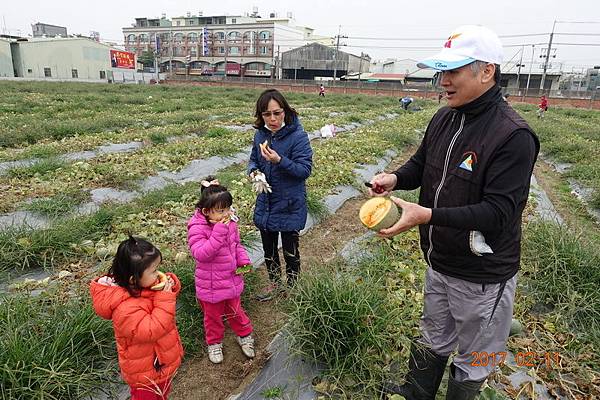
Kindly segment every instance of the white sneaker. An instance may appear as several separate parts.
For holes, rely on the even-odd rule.
[[[223,360],[222,343],[212,345],[208,345],[208,353],[209,359],[212,363],[216,364],[220,364]]]
[[[255,356],[254,345],[254,341],[253,336],[249,335],[245,337],[241,337],[239,336],[238,335],[237,340],[245,356],[249,358],[254,358]]]

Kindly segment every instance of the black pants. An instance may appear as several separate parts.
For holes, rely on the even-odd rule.
[[[265,261],[267,267],[269,278],[273,283],[281,284],[281,270],[278,249],[278,242],[279,234],[281,233],[283,251],[286,267],[287,282],[288,286],[293,286],[297,278],[300,271],[299,236],[299,231],[282,232],[270,231],[260,229]]]

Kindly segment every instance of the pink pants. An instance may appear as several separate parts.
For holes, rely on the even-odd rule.
[[[131,400],[167,400],[167,396],[171,389],[171,380],[169,380],[157,385],[158,388],[154,387],[142,388],[136,388],[130,387]]]
[[[221,343],[224,335],[224,328],[223,317],[225,317],[229,325],[236,334],[243,337],[252,333],[253,329],[251,322],[241,305],[241,299],[239,298],[225,300],[218,303],[209,303],[200,301],[204,314],[204,326],[206,342],[209,345]]]

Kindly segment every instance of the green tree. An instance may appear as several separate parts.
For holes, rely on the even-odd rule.
[[[154,53],[151,51],[144,51],[140,57],[138,58],[138,62],[141,62],[144,66],[145,67],[154,67]]]

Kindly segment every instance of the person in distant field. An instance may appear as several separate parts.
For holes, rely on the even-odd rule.
[[[548,110],[548,101],[545,95],[542,95],[540,99],[540,104],[537,106],[539,107],[537,113],[538,118],[539,118],[543,119],[544,117],[545,112]]]
[[[479,362],[482,355],[498,355],[505,351],[511,325],[516,284],[520,261],[521,229],[522,216],[528,197],[532,170],[539,151],[539,141],[525,120],[503,100],[499,83],[503,51],[502,44],[496,34],[484,27],[471,25],[457,28],[445,42],[440,53],[418,64],[422,68],[432,68],[441,71],[440,83],[446,94],[447,106],[441,107],[431,119],[419,147],[409,161],[394,172],[377,174],[370,180],[372,196],[389,196],[393,190],[411,190],[420,188],[419,203],[411,203],[392,196],[391,200],[402,209],[401,217],[395,225],[378,233],[383,237],[392,237],[415,227],[419,228],[421,249],[428,266],[425,276],[423,313],[419,326],[420,336],[416,337],[410,350],[406,383],[385,382],[382,389],[388,393],[399,394],[408,399],[435,399],[450,356],[454,353],[448,376],[446,400],[475,400],[485,380],[499,361]]]
[[[438,104],[440,104],[443,97],[444,97],[444,93],[443,92],[439,92],[438,97]]]
[[[415,100],[411,97],[406,96],[400,99],[400,101],[401,105],[404,110],[408,110],[410,104]]]
[[[323,84],[321,84],[319,90],[319,96],[321,96],[325,97],[325,89]]]

